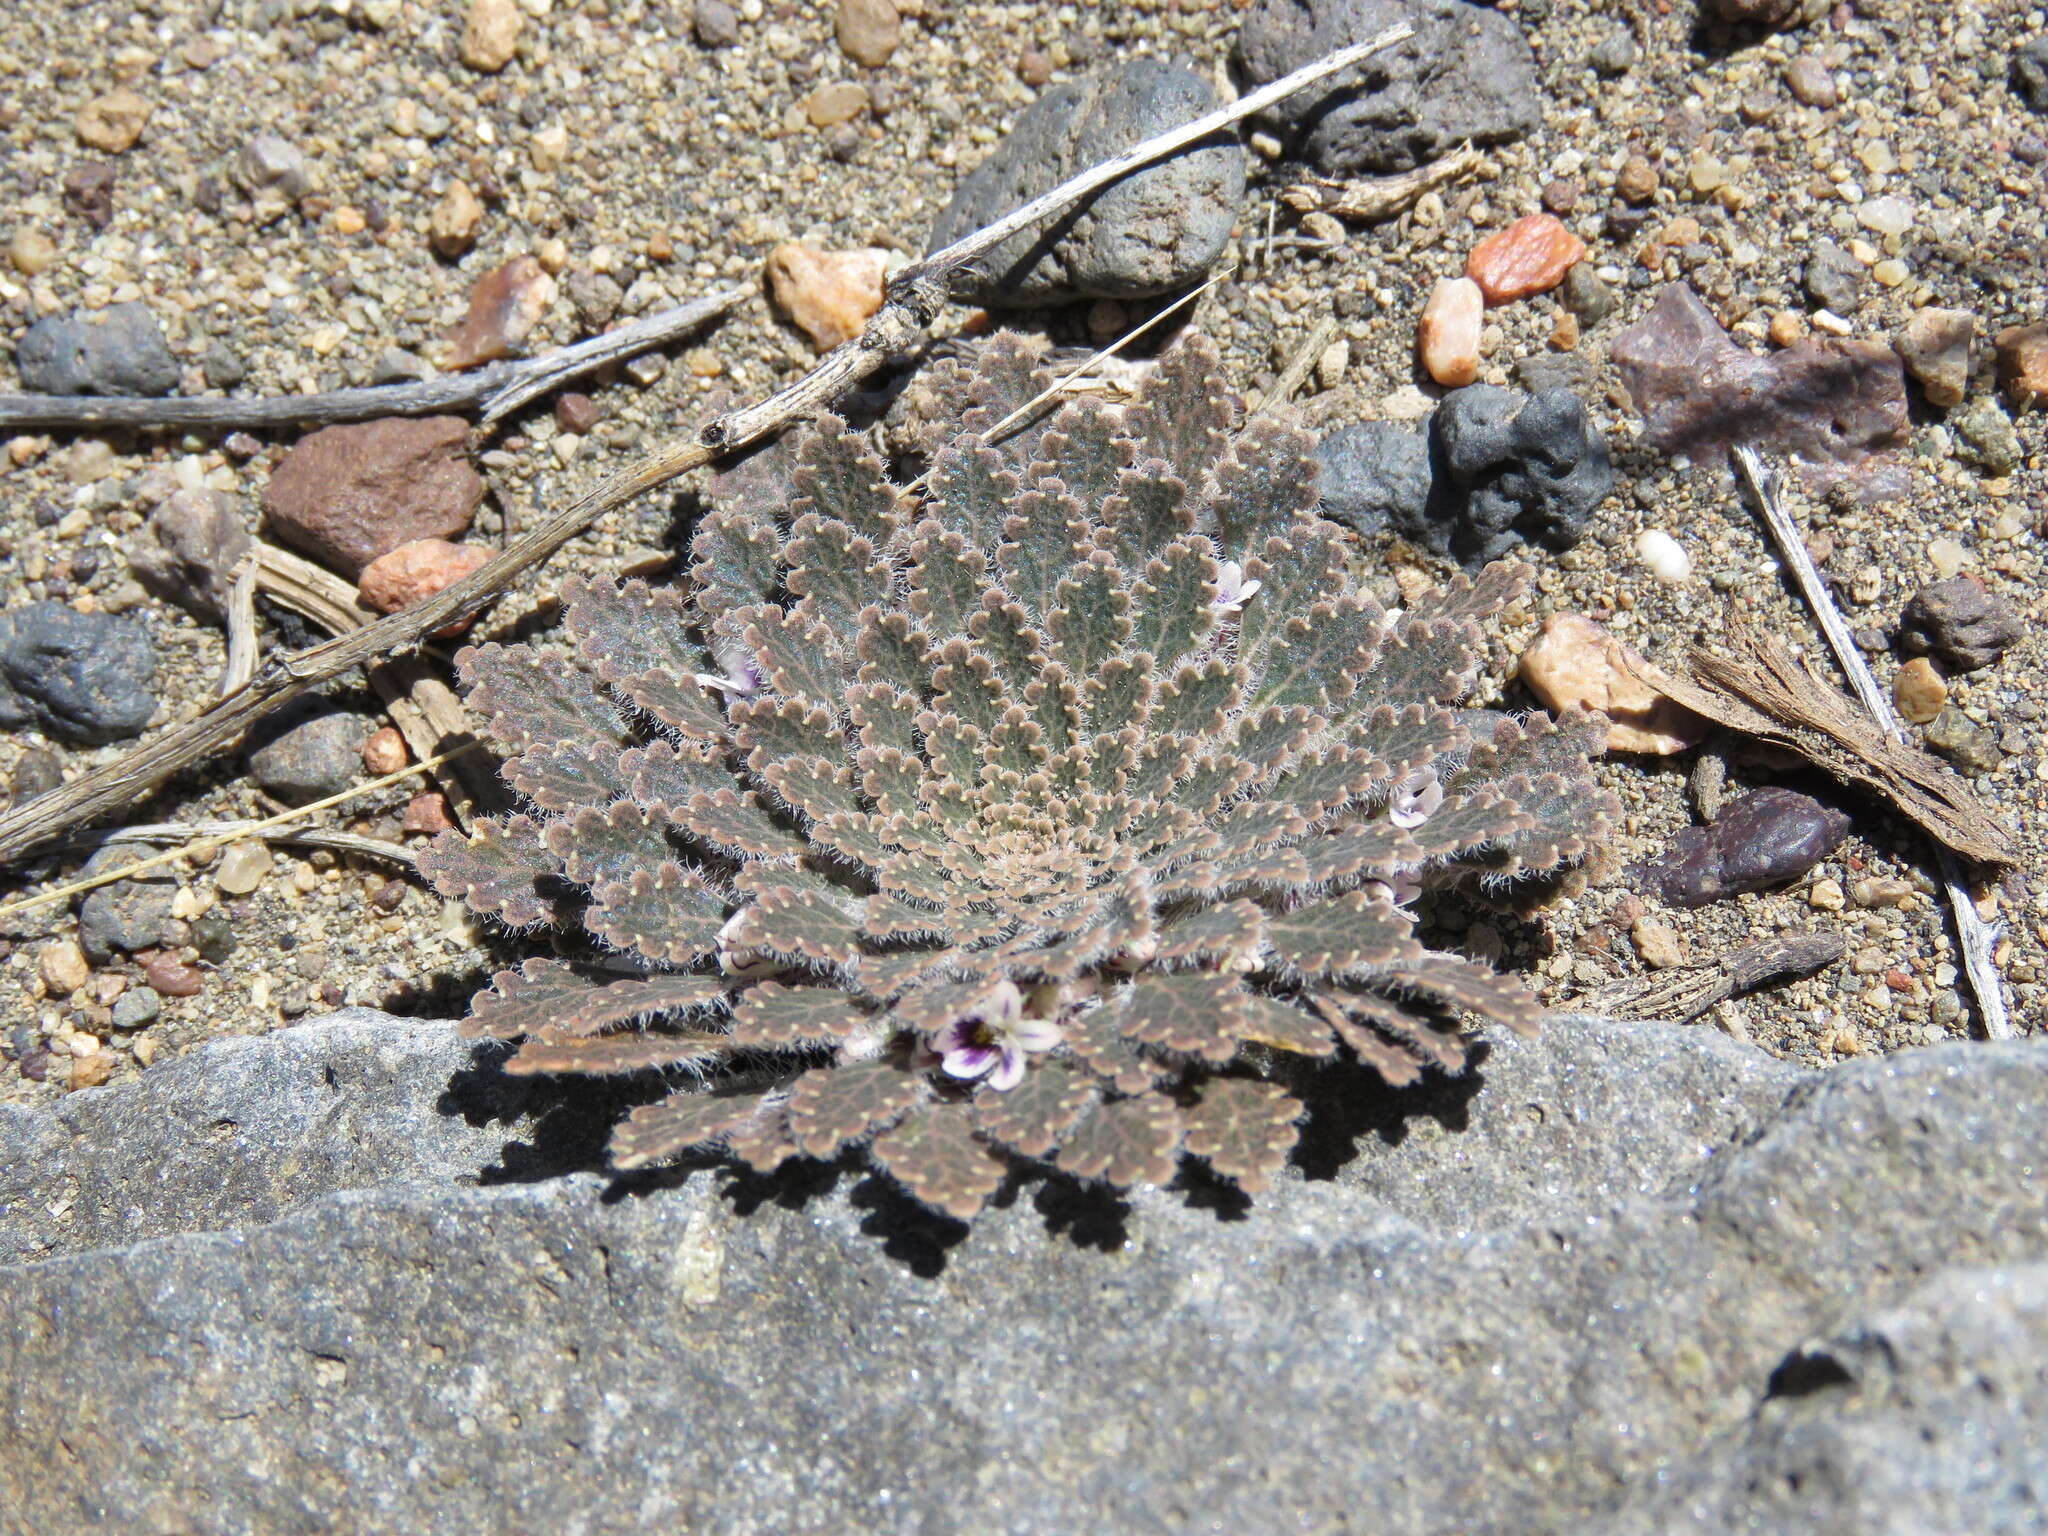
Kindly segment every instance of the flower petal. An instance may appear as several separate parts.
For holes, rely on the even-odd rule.
[[[1006,1048],[1001,1053],[1001,1059],[989,1076],[989,1084],[998,1091],[1007,1091],[1017,1086],[1025,1072],[1025,1056],[1021,1050]]]

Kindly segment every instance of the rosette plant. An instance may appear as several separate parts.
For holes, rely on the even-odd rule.
[[[1131,403],[1075,400],[1040,422],[1006,420],[1037,391],[1033,350],[999,337],[937,393],[956,409],[917,482],[896,485],[867,437],[828,415],[798,435],[785,477],[742,472],[698,523],[680,584],[571,582],[563,590],[573,656],[489,643],[462,652],[459,668],[528,810],[439,838],[422,863],[440,890],[511,926],[557,925],[557,954],[500,974],[472,1006],[471,1034],[519,1041],[512,1072],[673,1072],[673,1093],[630,1113],[611,1144],[619,1168],[712,1149],[757,1169],[858,1146],[921,1202],[964,1219],[1022,1158],[1119,1185],[1169,1180],[1184,1152],[1256,1190],[1287,1158],[1302,1107],[1268,1076],[1276,1054],[1357,1057],[1394,1084],[1463,1065],[1474,1019],[1530,1030],[1539,1006],[1515,980],[1417,941],[1412,902],[1430,886],[1505,887],[1580,859],[1613,809],[1588,773],[1601,722],[1461,710],[1485,655],[1479,622],[1513,597],[1526,572],[1499,564],[1389,611],[1357,584],[1352,536],[1319,515],[1313,438],[1269,416],[1248,420],[1199,339],[1171,349]]]

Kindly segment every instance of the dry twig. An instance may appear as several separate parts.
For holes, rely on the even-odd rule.
[[[1811,976],[1839,959],[1847,948],[1843,936],[1833,933],[1808,933],[1770,938],[1706,962],[1647,973],[1613,982],[1571,1001],[1574,1008],[1618,1019],[1655,1019],[1686,1024],[1725,1000],[1770,984]]]
[[[699,440],[658,451],[584,495],[464,579],[416,605],[301,652],[266,660],[251,683],[118,761],[0,814],[0,861],[7,861],[72,827],[133,804],[164,779],[239,738],[253,723],[297,696],[353,668],[419,644],[424,637],[477,610],[611,510],[719,456],[748,445],[826,407],[916,341],[945,307],[953,273],[1018,231],[1035,225],[1150,162],[1193,144],[1413,34],[1404,23],[1325,57],[1187,125],[1160,135],[1091,168],[998,221],[906,267],[891,286],[887,300],[860,337],[837,348],[804,377],[761,402],[717,418],[702,429]]]
[[[1369,222],[1393,217],[1406,210],[1426,192],[1477,172],[1484,163],[1483,156],[1469,144],[1442,158],[1398,175],[1354,181],[1342,181],[1318,178],[1290,185],[1280,193],[1280,199],[1297,212],[1326,212],[1338,217]]]
[[[1851,680],[1870,720],[1857,719],[1832,687],[1824,688],[1825,718],[1816,722],[1897,785],[1886,792],[1932,836],[1967,980],[1976,999],[1987,1038],[1999,1040],[2015,1038],[1994,956],[2002,925],[1987,924],[1979,915],[1956,854],[2005,865],[2017,862],[2001,829],[1984,814],[1964,782],[1932,759],[1906,746],[1899,721],[1866,664],[1807,550],[1803,536],[1777,497],[1777,483],[1754,450],[1741,446],[1733,452],[1738,472],[1762,513],[1782,556],[1794,571],[1840,665]],[[1868,750],[1874,721],[1883,755]],[[1928,783],[1926,768],[1941,776],[1938,782]],[[1845,726],[1854,734],[1845,738],[1838,728]],[[1976,846],[1957,840],[1958,831]]]
[[[1338,324],[1334,317],[1326,315],[1317,324],[1290,357],[1272,387],[1255,401],[1249,413],[1255,417],[1290,401],[1319,359],[1322,352],[1337,335]]]
[[[731,310],[751,291],[737,287],[657,313],[596,337],[531,358],[502,361],[477,370],[409,384],[348,389],[309,395],[258,398],[138,398],[0,394],[0,429],[43,429],[105,426],[194,431],[213,431],[346,422],[457,411],[482,405],[481,422],[488,424],[576,377],[660,346]]]

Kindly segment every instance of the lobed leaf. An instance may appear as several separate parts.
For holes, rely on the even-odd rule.
[[[553,886],[561,879],[561,863],[543,842],[544,826],[530,816],[516,815],[506,818],[476,818],[467,836],[455,831],[443,832],[418,856],[418,871],[444,896],[462,900],[472,911],[516,927],[556,921],[562,914]]]
[[[1164,1184],[1171,1179],[1183,1127],[1173,1105],[1162,1097],[1148,1096],[1092,1105],[1064,1137],[1057,1164],[1080,1179],[1100,1179],[1118,1187],[1141,1183]]]
[[[798,1148],[809,1157],[832,1158],[843,1145],[895,1123],[926,1095],[922,1080],[891,1060],[879,1059],[807,1071],[796,1079],[787,1103],[787,1125]]]
[[[915,1198],[923,1204],[961,1221],[973,1217],[1000,1184],[1005,1171],[1004,1162],[977,1139],[965,1108],[954,1104],[921,1108],[873,1143],[872,1157]]]
[[[1186,1150],[1207,1160],[1217,1173],[1236,1181],[1242,1189],[1252,1193],[1268,1188],[1299,1137],[1301,1103],[1273,1084],[1229,1077],[1206,1082],[1194,1107],[1182,1112]]]

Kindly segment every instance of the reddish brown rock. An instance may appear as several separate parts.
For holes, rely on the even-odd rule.
[[[2048,320],[2024,326],[2007,327],[1998,332],[1994,340],[2000,384],[2016,408],[2025,410],[2048,399]]]
[[[604,416],[604,410],[590,396],[576,392],[570,392],[557,397],[554,407],[555,422],[565,431],[572,432],[580,436],[588,434]]]
[[[522,255],[486,274],[472,288],[467,312],[462,322],[450,331],[442,366],[458,371],[510,355],[519,349],[554,302],[558,291],[556,283],[533,255]]]
[[[453,537],[467,529],[486,487],[466,458],[467,423],[459,417],[441,416],[415,419],[393,419],[321,429],[300,440],[279,463],[262,495],[264,512],[278,538],[353,578],[379,556],[416,539]]]
[[[198,994],[205,985],[205,972],[178,959],[175,955],[162,951],[145,951],[133,957],[141,964],[147,984],[163,996],[185,997]]]
[[[429,791],[415,796],[406,805],[402,818],[402,831],[435,835],[452,829],[453,823],[449,815],[445,797],[441,793]]]
[[[1490,306],[1550,291],[1561,284],[1567,271],[1586,255],[1587,246],[1556,217],[1547,213],[1524,216],[1480,242],[1469,255],[1465,274],[1478,284]]]
[[[364,604],[385,613],[394,613],[441,591],[488,562],[495,552],[484,546],[453,543],[441,538],[414,540],[384,554],[364,568],[357,585]],[[465,620],[437,632],[445,639],[468,628],[470,621]]]
[[[1890,491],[1895,461],[1889,451],[1904,444],[1910,428],[1903,366],[1893,348],[1880,342],[1811,336],[1770,355],[1752,354],[1732,341],[1700,298],[1684,283],[1666,286],[1645,318],[1616,336],[1610,354],[1643,424],[1648,445],[1700,461],[1719,460],[1734,443],[1794,457],[1817,469],[1823,480],[1838,480],[1870,496]]]
[[[810,337],[818,352],[824,352],[859,335],[867,319],[879,310],[884,300],[884,278],[890,253],[877,247],[853,251],[818,251],[799,244],[785,243],[772,251],[766,264],[770,293],[777,308]]]

